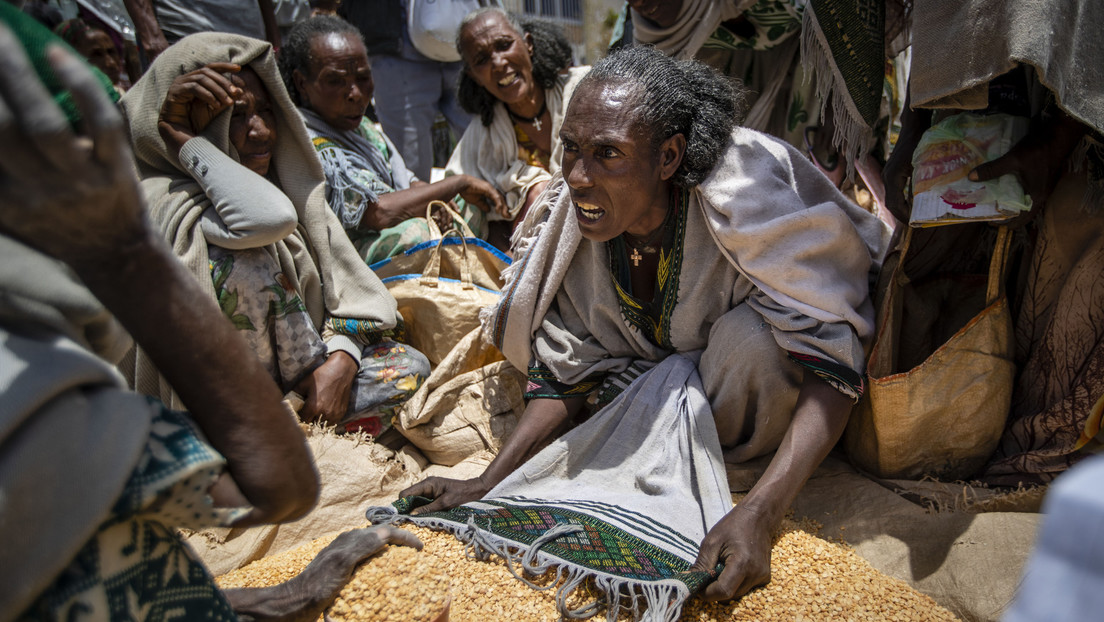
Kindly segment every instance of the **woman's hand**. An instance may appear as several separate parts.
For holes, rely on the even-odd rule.
[[[295,387],[295,391],[304,397],[304,405],[300,412],[300,417],[307,422],[319,421],[329,425],[337,425],[343,420],[348,410],[353,381],[359,368],[358,363],[349,355],[342,351],[335,351],[329,355],[326,361],[307,376]]]
[[[462,175],[466,183],[458,193],[468,204],[474,204],[486,212],[494,212],[505,218],[509,218],[509,210],[501,193],[490,183],[482,179],[466,175]]]
[[[698,557],[691,570],[712,572],[718,563],[724,563],[724,568],[720,575],[704,589],[702,596],[707,600],[725,600],[741,597],[754,588],[768,583],[771,577],[770,564],[772,546],[769,521],[758,513],[741,505],[737,505],[708,532],[701,545]]]
[[[976,167],[968,176],[971,181],[987,181],[1008,174],[1016,175],[1025,193],[1032,198],[1032,214],[1036,213],[1046,201],[1067,168],[1069,155],[1087,131],[1085,126],[1062,112],[1058,112],[1057,117],[1048,123],[1033,123],[1031,131],[1004,155]]]
[[[411,514],[416,515],[454,508],[465,503],[483,498],[493,486],[488,485],[482,477],[465,480],[460,480],[438,477],[431,477],[400,492],[400,497],[419,496],[434,499],[431,503],[413,510]]]
[[[70,91],[81,113],[83,134],[75,133],[36,75],[18,42],[7,28],[0,28],[0,58],[6,59],[0,70],[0,165],[0,230],[79,269],[92,269],[137,244],[147,243],[156,236],[144,219],[144,208],[133,169],[124,123],[115,105],[108,99],[101,86],[74,55],[55,46],[45,54],[61,83]]]
[[[194,71],[178,76],[170,87],[161,108],[158,123],[159,133],[174,155],[178,154],[181,147],[189,140],[202,132],[217,115],[234,104],[234,98],[241,95],[241,89],[233,84],[227,73],[238,73],[242,66],[232,63],[212,63]]]

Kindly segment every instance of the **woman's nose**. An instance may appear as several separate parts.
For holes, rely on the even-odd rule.
[[[565,179],[569,186],[576,189],[585,188],[593,185],[593,181],[589,174],[586,163],[580,158],[575,158],[569,162],[564,162]]]
[[[260,115],[254,115],[250,121],[250,136],[255,140],[266,140],[270,137],[272,130],[269,123]]]

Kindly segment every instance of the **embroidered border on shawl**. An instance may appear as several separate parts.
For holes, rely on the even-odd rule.
[[[610,504],[593,501],[549,501],[510,496],[493,499],[485,499],[445,511],[409,516],[411,510],[431,500],[418,497],[402,497],[392,504],[397,513],[386,515],[369,509],[368,518],[372,523],[409,522],[437,529],[446,528],[455,532],[477,530],[508,541],[507,547],[528,550],[527,556],[539,552],[568,565],[639,584],[673,580],[685,585],[691,595],[714,579],[709,572],[688,570],[692,564],[671,551],[678,551],[687,557],[697,557],[698,545],[662,524],[644,515]],[[463,540],[477,547],[491,548],[486,538],[475,537]],[[636,534],[648,534],[652,541],[645,540]],[[522,561],[524,571],[533,568]],[[723,565],[718,565],[714,572],[723,571]]]
[[[622,315],[627,323],[641,331],[654,345],[669,350],[674,350],[670,337],[671,316],[678,301],[678,294],[683,257],[689,197],[689,191],[676,187],[672,191],[671,203],[676,206],[675,229],[664,242],[657,271],[657,284],[660,294],[659,315],[658,319],[652,316],[637,299],[623,289],[617,275],[628,271],[621,263],[626,256],[624,243],[619,236],[607,243],[610,277],[617,294]]]
[[[375,344],[385,339],[391,339],[401,342],[405,342],[405,326],[400,316],[395,327],[385,329],[380,327],[380,322],[373,320],[361,320],[349,318],[328,318],[325,325],[335,333],[352,337],[367,345]]]
[[[792,351],[788,351],[788,357],[796,363],[812,371],[820,378],[842,393],[847,395],[857,402],[863,394],[865,389],[865,383],[863,375],[847,367],[826,359]]]
[[[552,399],[564,399],[585,396],[595,389],[603,380],[602,375],[595,376],[574,384],[564,383],[558,380],[551,370],[542,363],[535,362],[528,367],[528,379],[524,398],[528,400],[545,398]]]

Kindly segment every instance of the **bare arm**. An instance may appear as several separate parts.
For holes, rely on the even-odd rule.
[[[264,24],[266,39],[272,44],[273,48],[278,50],[281,45],[281,40],[275,13],[274,5],[272,0],[258,0],[258,4],[261,12],[262,20]]]
[[[413,185],[407,189],[380,195],[378,204],[365,210],[360,226],[375,230],[379,230],[393,226],[407,219],[424,216],[427,203],[433,200],[450,201],[458,194],[467,201],[476,204],[480,209],[504,214],[506,209],[504,200],[499,192],[489,182],[466,175],[453,175],[435,183]]]
[[[552,399],[536,399],[529,402],[517,426],[486,470],[476,479],[460,480],[432,477],[402,491],[399,496],[420,496],[432,498],[433,502],[414,510],[414,514],[445,510],[482,497],[541,448],[577,414],[585,403],[584,397],[564,400]]]
[[[710,600],[722,600],[741,596],[770,579],[771,531],[777,528],[797,494],[840,437],[846,425],[852,405],[851,399],[807,371],[799,393],[792,422],[780,446],[764,474],[742,501],[708,532],[692,570],[711,571],[719,561],[726,566],[716,581],[706,587],[702,596]]]
[[[150,62],[166,49],[169,45],[157,21],[151,0],[123,0],[125,7],[135,26],[140,45],[147,57],[147,61]]]
[[[46,53],[60,80],[72,92],[82,114],[84,135],[76,135],[37,78],[8,29],[0,30],[0,136],[7,147],[0,153],[0,230],[69,264],[145,350],[174,387],[214,447],[227,459],[229,476],[211,489],[217,505],[239,506],[246,502],[255,508],[239,524],[292,520],[308,512],[318,496],[318,480],[300,430],[282,406],[280,392],[244,341],[147,222],[130,159],[122,118],[90,72],[72,54],[55,47]]]

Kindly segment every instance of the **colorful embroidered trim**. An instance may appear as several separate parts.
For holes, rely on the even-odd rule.
[[[819,377],[841,392],[849,396],[857,402],[864,392],[865,388],[864,376],[849,368],[829,360],[788,350],[788,357],[796,363],[812,371]]]
[[[528,379],[524,399],[531,399],[547,398],[552,399],[563,399],[584,396],[588,394],[601,383],[603,376],[598,376],[585,379],[578,383],[572,384],[564,383],[558,380],[549,368],[538,362],[534,362],[528,369]]]

